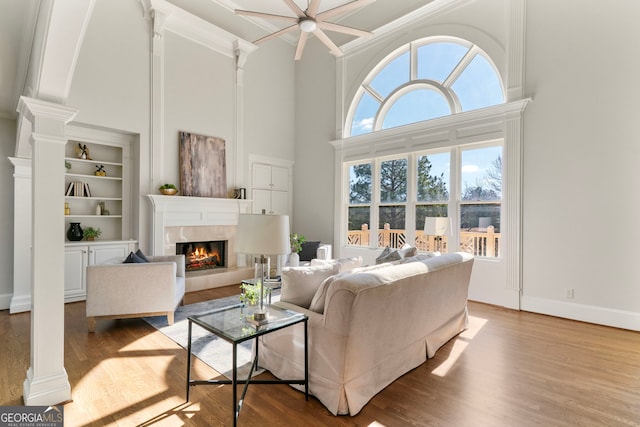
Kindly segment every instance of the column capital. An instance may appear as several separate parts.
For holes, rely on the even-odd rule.
[[[16,111],[23,116],[33,124],[37,118],[44,118],[62,122],[66,124],[76,116],[79,110],[51,102],[29,97],[21,96]]]

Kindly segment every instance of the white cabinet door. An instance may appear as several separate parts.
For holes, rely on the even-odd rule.
[[[272,180],[271,176],[272,174],[271,170],[271,166],[263,164],[254,164],[252,168],[252,184],[254,188],[269,189],[271,188]]]
[[[257,214],[262,213],[263,208],[267,214],[271,214],[271,191],[269,190],[254,189],[252,192],[253,203],[252,204],[252,213]]]
[[[257,214],[262,213],[263,209],[267,214],[289,215],[289,168],[256,163],[252,165],[252,198],[253,202],[252,213]]]
[[[89,262],[90,265],[97,264],[102,264],[109,261],[113,260],[115,258],[122,260],[124,260],[129,253],[129,245],[125,243],[121,244],[107,245],[94,246],[90,246],[89,250],[90,255]]]
[[[84,300],[86,295],[85,275],[88,257],[88,246],[71,246],[65,248],[65,302]]]
[[[271,169],[271,185],[272,183],[271,189],[281,191],[288,191],[289,187],[289,172],[287,168],[274,166]]]
[[[289,215],[289,207],[288,192],[282,191],[271,191],[271,213],[281,215]]]

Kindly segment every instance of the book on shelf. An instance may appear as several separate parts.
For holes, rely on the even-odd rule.
[[[88,183],[81,182],[77,181],[74,181],[69,183],[66,191],[65,196],[82,197],[91,197],[91,192]]]

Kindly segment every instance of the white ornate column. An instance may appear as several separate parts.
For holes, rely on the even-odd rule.
[[[14,255],[13,294],[10,305],[10,314],[31,310],[31,265],[32,217],[31,211],[32,179],[31,158],[22,158],[10,157],[9,159],[14,166],[14,234],[13,251]]]
[[[52,405],[71,400],[71,390],[64,364],[64,250],[65,235],[63,210],[64,202],[64,172],[63,165],[66,140],[65,135],[65,125],[77,114],[76,110],[57,104],[21,96],[17,109],[22,118],[31,124],[30,142],[32,149],[31,165],[32,171],[32,279],[31,342],[30,365],[24,385],[24,404],[29,405]]]

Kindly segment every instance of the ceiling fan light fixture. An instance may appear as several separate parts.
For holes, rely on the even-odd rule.
[[[317,28],[317,24],[315,20],[311,19],[301,19],[299,23],[300,30],[307,33],[313,33]]]

